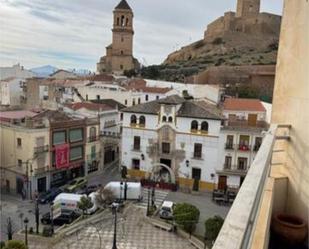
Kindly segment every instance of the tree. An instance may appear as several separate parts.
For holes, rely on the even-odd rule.
[[[115,201],[115,196],[112,190],[111,189],[102,187],[102,188],[99,189],[98,194],[97,196],[96,194],[96,199],[97,203],[101,206],[104,206],[106,204],[110,204]]]
[[[222,217],[218,216],[213,216],[215,217],[210,218],[205,221],[205,235],[206,239],[213,241],[216,240],[217,237],[219,233],[224,222],[224,220]]]
[[[16,240],[9,240],[11,241],[7,241],[7,242],[3,249],[25,249],[29,248],[24,244],[24,242]]]
[[[93,204],[90,197],[84,196],[82,196],[80,200],[77,204],[78,208],[82,210],[83,212],[83,216],[85,213],[85,211],[93,206]]]
[[[181,204],[177,204],[174,210],[174,218],[177,224],[178,224],[183,227],[183,229],[191,234],[195,229],[196,223],[198,222],[200,213],[199,209],[193,205],[186,203],[179,203]]]
[[[133,69],[129,69],[131,70],[124,70],[124,75],[129,78],[136,77],[137,75],[136,71]]]

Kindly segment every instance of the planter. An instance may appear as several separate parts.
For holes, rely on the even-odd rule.
[[[272,229],[275,234],[281,239],[291,245],[295,245],[300,244],[304,242],[307,236],[308,227],[305,221],[297,216],[280,213],[274,216],[272,222]]]

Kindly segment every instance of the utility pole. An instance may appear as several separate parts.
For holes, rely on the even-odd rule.
[[[147,205],[147,209],[146,216],[149,216],[150,212],[150,187],[148,187],[148,192]]]
[[[29,160],[27,160],[26,163],[26,198],[29,197],[29,170],[28,163],[29,165]]]
[[[117,249],[117,240],[116,242],[117,238],[117,210],[118,204],[112,204],[112,210],[114,214],[114,231],[113,244],[112,249]]]
[[[38,197],[36,197],[35,208],[35,213],[36,229],[36,233],[39,234],[39,210]]]

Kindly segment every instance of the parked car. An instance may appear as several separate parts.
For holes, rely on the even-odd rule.
[[[160,218],[167,219],[172,219],[173,217],[173,215],[174,203],[170,201],[164,201],[161,207],[159,212]]]
[[[71,223],[80,216],[80,214],[74,211],[68,210],[63,210],[61,213],[61,215],[54,219],[53,220],[54,225],[56,225],[60,226],[64,224],[69,224]],[[44,214],[41,219],[41,223],[44,224],[51,224],[51,220],[50,213],[49,211],[48,213]]]
[[[65,191],[70,192],[70,193],[73,192],[79,188],[85,188],[87,185],[87,179],[84,177],[81,177],[77,178],[73,180],[67,185],[64,187]]]
[[[77,189],[76,194],[84,194],[88,195],[93,192],[96,192],[99,188],[101,186],[95,185],[90,185],[86,187],[78,190]]]
[[[61,193],[62,193],[62,190],[58,188],[53,188],[47,191],[48,192],[41,193],[38,197],[38,199],[39,203],[44,204],[49,203],[53,201],[55,197]]]

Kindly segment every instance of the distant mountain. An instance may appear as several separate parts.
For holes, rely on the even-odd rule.
[[[50,65],[46,65],[44,66],[38,67],[30,69],[30,71],[34,72],[37,76],[42,77],[47,77],[51,74],[58,70],[59,69],[55,67]]]

